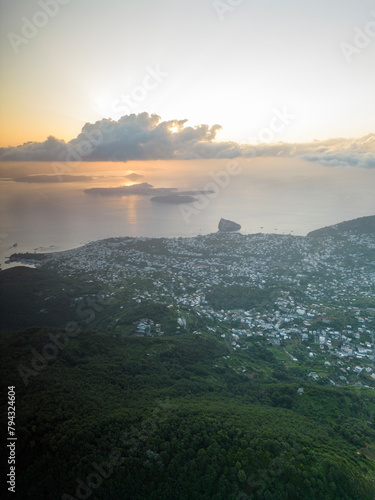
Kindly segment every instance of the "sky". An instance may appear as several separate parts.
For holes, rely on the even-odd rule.
[[[183,126],[210,136],[209,142],[249,144],[274,143],[310,143],[315,140],[325,141],[331,138],[362,138],[374,131],[375,101],[375,4],[372,0],[159,0],[4,0],[0,3],[1,31],[0,55],[1,123],[0,147],[16,146],[29,141],[44,143],[49,135],[68,142],[78,137],[84,125],[111,118],[117,124],[123,115],[159,115],[158,124],[167,123],[171,133],[181,134],[177,120],[189,120]],[[202,124],[207,128],[193,128]]]

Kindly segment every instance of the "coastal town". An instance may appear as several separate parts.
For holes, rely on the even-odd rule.
[[[131,304],[138,305],[154,303],[167,305],[176,312],[175,333],[210,334],[221,338],[233,351],[242,352],[249,348],[249,342],[259,342],[278,352],[287,365],[307,367],[307,375],[314,380],[335,385],[375,386],[375,233],[347,230],[333,228],[332,232],[312,233],[306,237],[286,235],[262,234],[216,233],[188,238],[115,238],[90,243],[77,249],[28,257],[43,268],[56,271],[59,275],[100,282],[107,295],[107,299],[115,305],[116,314],[111,318],[113,333],[121,335],[121,317],[126,312],[121,298],[126,290]],[[134,334],[144,336],[163,335],[163,324],[148,316],[139,318],[134,323]],[[74,300],[84,300],[84,295]]]

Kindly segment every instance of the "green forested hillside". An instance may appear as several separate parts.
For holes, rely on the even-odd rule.
[[[24,267],[17,267],[4,270],[0,274],[0,299],[1,309],[0,330],[8,330],[38,325],[59,326],[67,322],[76,313],[72,303],[72,296],[76,296],[82,293],[83,289],[88,290],[90,286],[68,278],[62,278],[49,271]]]
[[[14,385],[16,434],[16,493],[8,493],[17,499],[170,500],[375,500],[375,383],[374,234],[371,217],[323,229],[305,238],[288,235],[213,235],[179,239],[116,238],[91,243],[79,249],[37,257],[40,269],[13,268],[0,273],[0,297],[2,308],[0,330],[1,430],[7,443],[7,388]],[[9,463],[1,461],[2,478],[9,472]]]
[[[61,330],[35,328],[1,335],[2,398],[6,393],[6,386],[15,384],[17,412],[17,498],[44,499],[69,498],[120,499],[338,499],[374,499],[375,462],[370,459],[375,441],[375,432],[369,422],[373,411],[375,398],[372,391],[363,389],[360,396],[354,389],[327,387],[309,383],[297,370],[288,369],[265,347],[256,343],[238,356],[223,343],[205,335],[185,335],[150,338],[117,338],[92,331],[81,332],[69,339]],[[244,358],[255,367],[252,372],[241,373],[237,367]],[[52,337],[59,340],[61,347],[46,360]],[[301,395],[296,392],[302,383],[305,392]],[[7,426],[2,407],[3,429]]]

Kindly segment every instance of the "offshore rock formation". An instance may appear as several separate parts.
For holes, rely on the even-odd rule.
[[[221,218],[219,222],[218,228],[219,232],[228,232],[237,231],[241,229],[241,226],[238,224],[232,221]]]
[[[187,195],[173,194],[169,194],[171,195],[153,197],[152,196],[151,201],[161,203],[173,204],[190,203],[196,201],[198,201],[197,198]]]

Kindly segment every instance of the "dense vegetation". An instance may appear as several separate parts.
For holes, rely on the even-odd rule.
[[[1,429],[5,444],[8,386],[16,386],[16,498],[38,500],[72,499],[231,500],[375,500],[375,399],[370,339],[375,326],[373,280],[367,279],[373,271],[374,246],[371,240],[375,218],[364,218],[311,233],[307,242],[299,238],[289,247],[290,236],[253,238],[251,246],[245,237],[213,236],[208,248],[202,236],[193,241],[154,239],[112,239],[104,245],[95,245],[82,257],[72,253],[39,269],[15,268],[0,272],[0,300],[2,305],[0,331]],[[233,273],[245,258],[257,279],[250,282],[248,272]],[[263,275],[255,265],[265,253],[269,274]],[[5,459],[1,463],[2,478],[10,471]],[[190,270],[183,269],[183,259],[192,258]],[[321,345],[320,333],[329,331],[326,344]],[[358,271],[367,286],[357,287]],[[343,236],[348,231],[360,236],[355,240]],[[299,304],[307,305],[306,314],[297,312]],[[99,251],[98,267],[90,267]],[[359,347],[366,356],[352,354]],[[328,238],[324,247],[319,239],[321,235]],[[319,311],[310,314],[309,303]],[[342,355],[343,347],[353,355]],[[303,266],[292,264],[302,258]],[[339,275],[341,267],[350,273]],[[202,292],[202,283],[211,282]]]
[[[91,490],[93,499],[127,498],[136,499],[235,499],[243,498],[266,499],[373,499],[375,468],[368,445],[375,442],[375,432],[367,422],[375,401],[372,391],[364,390],[360,397],[356,391],[315,385],[303,380],[304,395],[297,394],[302,375],[295,371],[286,369],[282,362],[276,360],[269,349],[255,342],[235,360],[226,345],[205,335],[185,335],[150,338],[117,338],[92,331],[83,331],[69,340],[48,361],[46,354],[53,335],[63,343],[63,330],[35,328],[1,335],[2,397],[6,394],[6,386],[15,384],[17,399],[17,497],[34,499],[81,498]],[[237,369],[245,358],[254,366],[254,371],[246,374]]]
[[[60,326],[70,320],[75,312],[70,299],[72,295],[79,295],[84,288],[89,291],[90,285],[80,283],[67,278],[61,278],[55,274],[48,271],[23,267],[18,267],[5,270],[0,273],[1,329],[14,329],[37,325]],[[48,310],[45,309],[48,300]]]

